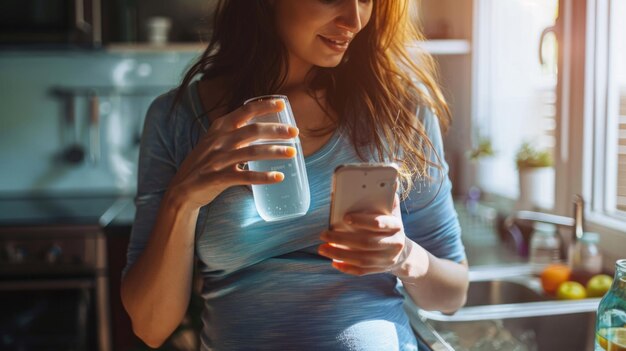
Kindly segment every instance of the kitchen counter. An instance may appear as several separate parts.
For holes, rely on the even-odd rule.
[[[467,304],[453,315],[447,315],[439,312],[421,310],[408,299],[405,300],[405,309],[418,336],[425,344],[423,348],[430,350],[519,349],[588,351],[593,349],[595,337],[595,313],[601,298],[590,298],[564,301],[558,300],[544,292],[537,273],[541,268],[529,264],[527,260],[514,252],[519,249],[503,242],[496,229],[503,218],[488,206],[469,207],[457,202],[457,210],[463,233],[463,239],[470,267],[469,274],[470,283]],[[503,211],[508,208],[500,206],[493,206]]]
[[[119,198],[120,205],[120,209],[116,216],[112,219],[108,225],[110,227],[126,227],[131,228],[134,220],[136,209],[134,203],[134,197],[125,197],[120,199]]]
[[[56,226],[60,225],[67,226],[87,225],[105,227],[114,219],[119,216],[121,211],[127,207],[128,198],[123,196],[106,194],[76,195],[43,194],[41,195],[6,197],[0,198],[0,226],[4,227],[35,226]]]

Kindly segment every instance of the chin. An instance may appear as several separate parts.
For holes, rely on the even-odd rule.
[[[336,67],[342,62],[343,56],[343,55],[340,56],[327,59],[318,60],[315,65],[319,67],[330,68]]]

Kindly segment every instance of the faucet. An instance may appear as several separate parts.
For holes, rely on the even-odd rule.
[[[578,194],[574,196],[574,217],[563,216],[540,212],[523,210],[514,212],[504,219],[504,228],[512,238],[516,248],[517,253],[523,256],[528,256],[528,239],[525,238],[520,227],[514,222],[517,220],[525,220],[535,222],[541,222],[574,229],[571,238],[565,238],[558,232],[561,237],[561,258],[567,258],[567,254],[570,244],[582,238],[584,231],[584,200],[582,196]]]
[[[584,232],[583,228],[584,220],[584,202],[583,198],[580,194],[574,195],[574,214],[575,224],[574,222],[575,230],[575,235],[574,240],[578,240],[582,238]]]

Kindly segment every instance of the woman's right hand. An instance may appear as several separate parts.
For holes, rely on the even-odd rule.
[[[284,102],[280,100],[262,100],[249,103],[226,115],[216,119],[212,122],[206,134],[202,136],[199,142],[186,158],[169,185],[168,193],[193,208],[199,208],[209,203],[227,188],[236,185],[265,184],[278,183],[284,179],[284,175],[279,172],[256,172],[240,169],[237,164],[249,161],[271,159],[286,159],[294,157],[296,153],[296,148],[269,144],[249,145],[249,143],[261,139],[290,139],[298,136],[298,129],[285,124],[277,123],[256,123],[246,124],[250,119],[270,113],[277,113],[285,108]]]

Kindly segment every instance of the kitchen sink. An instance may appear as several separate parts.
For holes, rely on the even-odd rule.
[[[552,350],[559,350],[580,351],[593,350],[595,316],[593,312],[544,316],[457,322],[427,321],[455,351],[466,350],[529,350],[545,351]]]
[[[563,350],[580,351],[593,350],[595,314],[600,299],[588,299],[572,301],[557,301],[543,293],[538,278],[532,274],[532,268],[528,264],[504,267],[488,267],[471,270],[467,304],[453,315],[418,309],[413,304],[407,303],[407,312],[411,318],[414,327],[424,343],[430,345],[433,350],[473,350],[542,351]]]
[[[524,303],[529,302],[544,301],[546,298],[536,291],[523,284],[514,281],[498,280],[492,280],[490,281],[481,281],[471,282],[468,291],[466,306],[494,305],[499,304]]]

